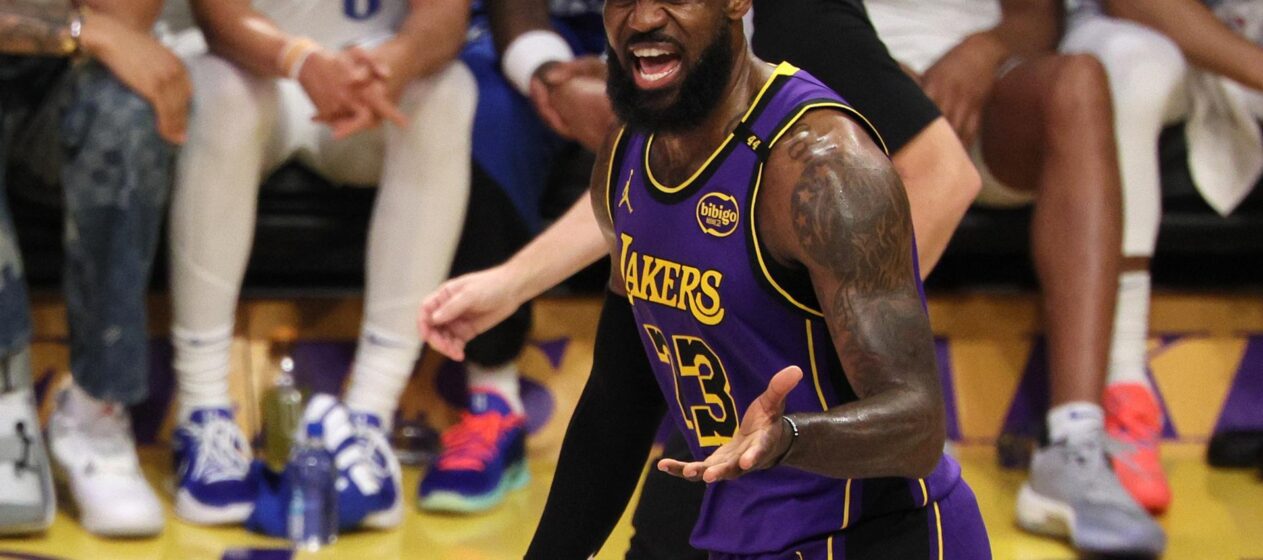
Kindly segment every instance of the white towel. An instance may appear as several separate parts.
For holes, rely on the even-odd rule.
[[[1222,215],[1229,215],[1248,194],[1263,173],[1263,138],[1256,117],[1250,109],[1259,93],[1221,75],[1193,68],[1188,81],[1191,110],[1185,129],[1188,146],[1188,162],[1194,182],[1209,205]],[[1263,2],[1251,0],[1229,0],[1220,4],[1214,12],[1236,31],[1256,43],[1263,42]]]

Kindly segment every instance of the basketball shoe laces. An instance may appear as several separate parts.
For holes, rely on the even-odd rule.
[[[242,453],[244,446],[239,429],[232,421],[217,415],[210,416],[202,425],[194,425],[190,431],[192,437],[198,441],[198,452],[192,470],[192,478],[206,483],[213,483],[244,478],[249,470],[249,462]]]
[[[514,427],[520,420],[493,411],[480,414],[474,414],[463,411],[460,422],[442,434],[441,439],[444,450],[437,467],[444,470],[463,470],[484,471],[489,460],[495,455],[497,439],[502,430]]]
[[[1135,399],[1129,392],[1122,394],[1109,394],[1110,401],[1107,406],[1111,413],[1106,415],[1107,428],[1110,433],[1110,442],[1117,445],[1109,446],[1110,456],[1123,461],[1134,469],[1140,469],[1135,459],[1135,453],[1153,450],[1156,445],[1161,428],[1161,419],[1154,417],[1150,408],[1141,403],[1129,402]]]

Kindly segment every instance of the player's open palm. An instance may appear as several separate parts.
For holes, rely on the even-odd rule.
[[[670,474],[694,481],[700,480],[708,483],[736,478],[748,472],[771,468],[787,450],[791,440],[782,420],[786,399],[791,390],[801,381],[803,374],[798,366],[789,366],[780,371],[770,380],[767,390],[751,403],[747,409],[737,432],[729,442],[721,446],[702,462],[682,462],[672,459],[662,459],[658,464],[659,469]]]

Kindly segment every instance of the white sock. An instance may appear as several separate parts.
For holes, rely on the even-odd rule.
[[[1047,421],[1049,433],[1049,441],[1054,442],[1069,439],[1075,439],[1095,431],[1103,430],[1104,424],[1104,413],[1101,406],[1090,402],[1082,401],[1072,401],[1051,408],[1047,414]]]
[[[232,338],[232,324],[201,332],[194,332],[178,328],[172,328],[172,341],[175,353],[174,366],[178,387],[179,417],[181,421],[187,418],[193,410],[203,408],[231,408],[232,401],[229,389],[229,369]]]
[[[386,427],[391,423],[401,395],[412,373],[422,345],[418,339],[395,336],[366,324],[362,329],[358,346],[350,385],[345,396],[345,404],[354,411],[374,414],[380,418]]]
[[[1148,271],[1130,271],[1120,274],[1114,326],[1110,350],[1110,358],[1107,383],[1140,383],[1151,389],[1147,372],[1147,344],[1150,298],[1150,276]]]
[[[524,409],[520,394],[519,373],[514,362],[510,361],[503,365],[493,368],[489,368],[470,362],[465,363],[468,376],[467,384],[471,393],[478,389],[494,392],[504,397],[513,411],[518,414],[524,414]]]

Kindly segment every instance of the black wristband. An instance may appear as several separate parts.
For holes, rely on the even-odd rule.
[[[790,443],[786,449],[773,464],[773,466],[778,466],[783,463],[783,462],[790,452],[799,436],[799,430],[796,422],[789,417],[784,415],[780,417],[784,423],[788,424],[791,436]]]

